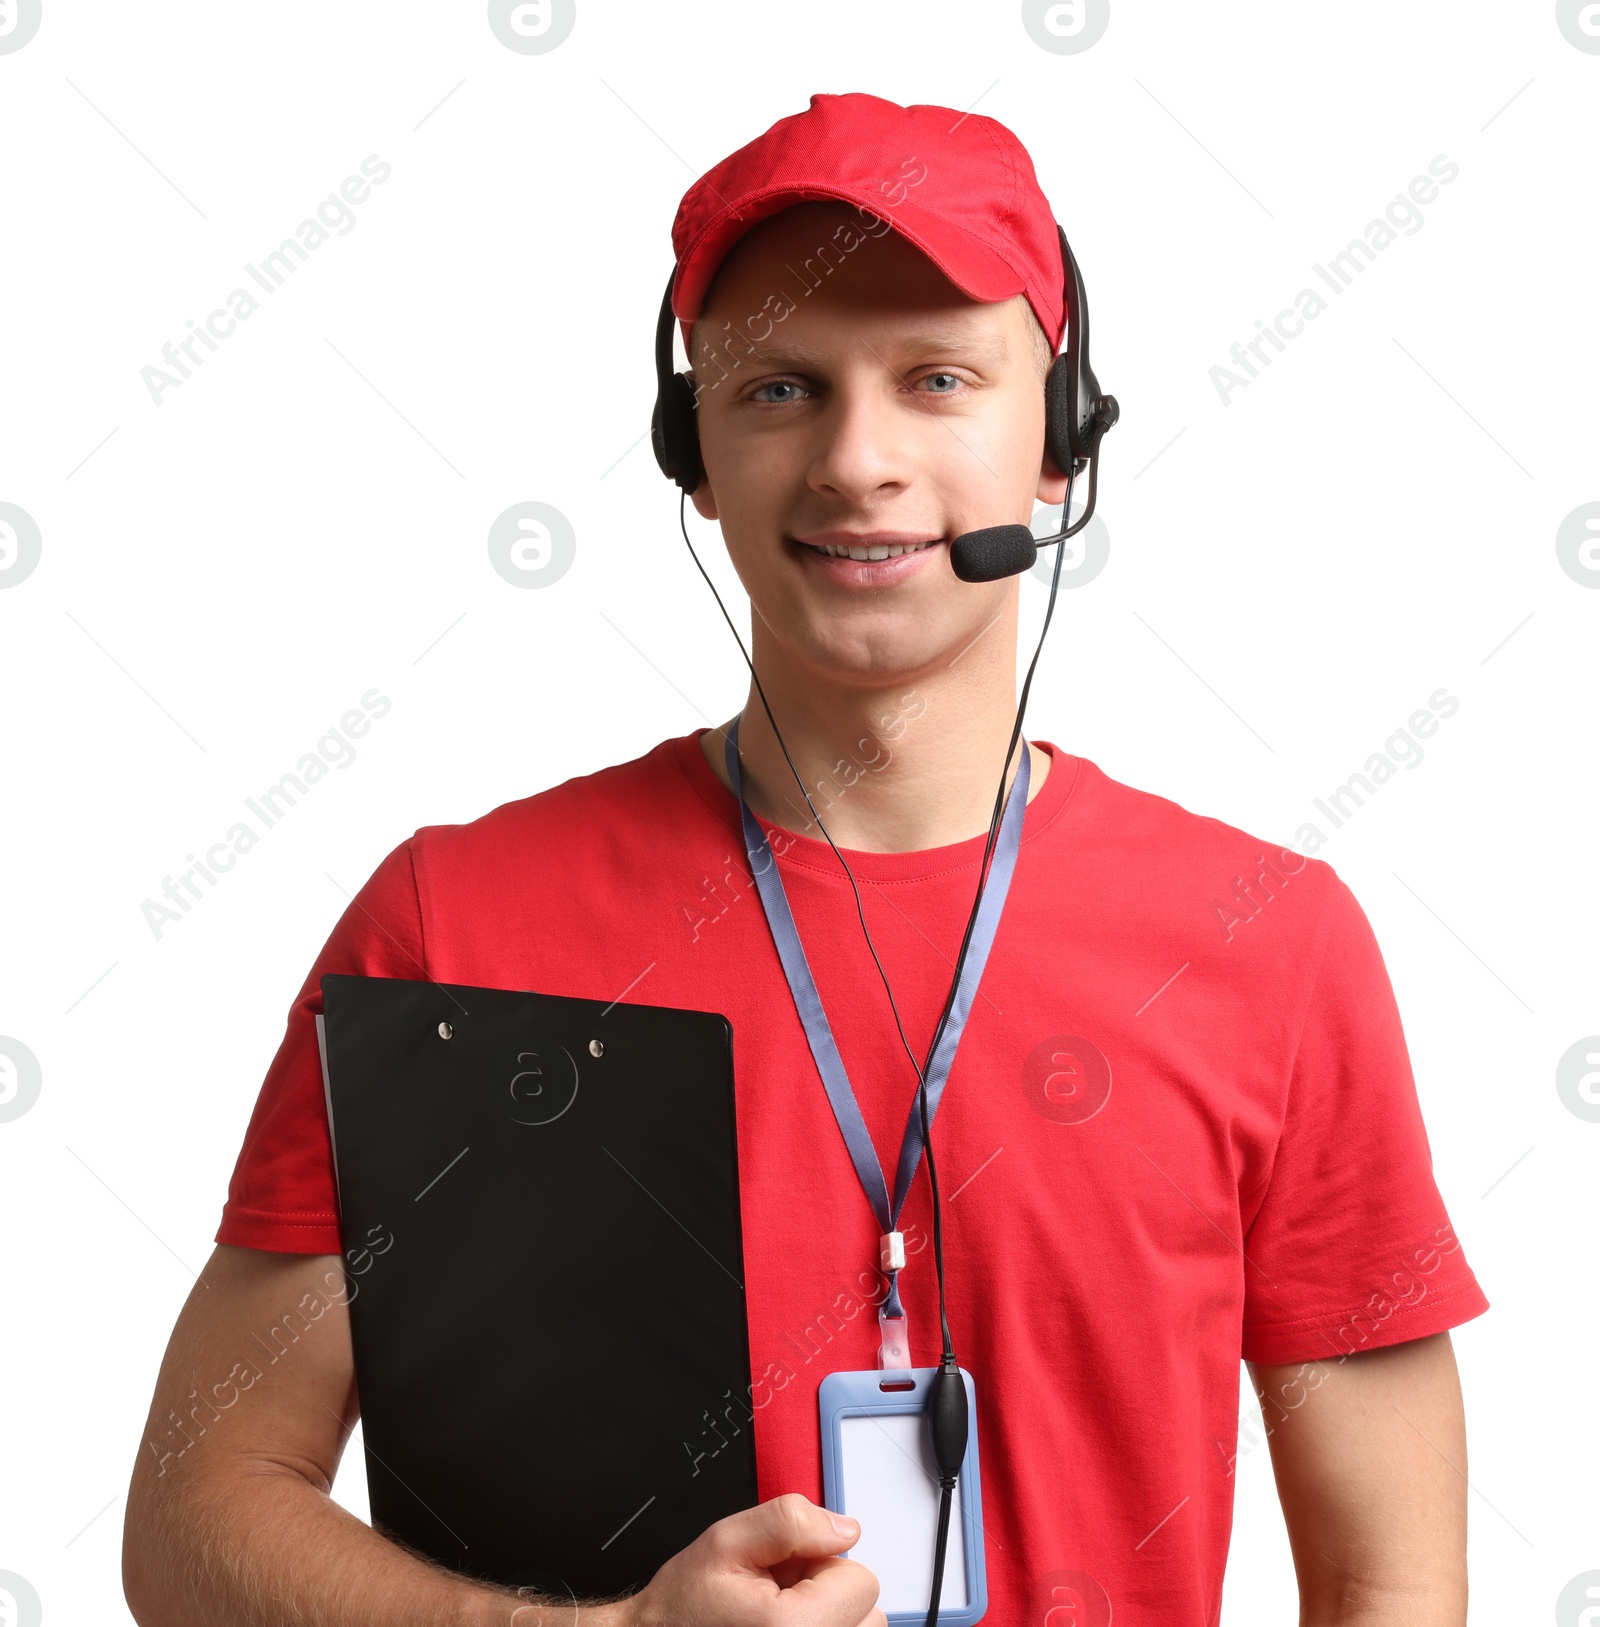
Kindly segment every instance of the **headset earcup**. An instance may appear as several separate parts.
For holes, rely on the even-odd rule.
[[[1074,372],[1066,353],[1056,355],[1045,381],[1046,411],[1045,446],[1059,473],[1070,473],[1078,452],[1074,444],[1078,411]]]
[[[692,493],[705,478],[700,455],[694,389],[687,374],[675,372],[658,398],[652,418],[651,433],[652,447],[661,470],[685,491]]]
[[[657,463],[663,474],[672,477],[672,459],[666,440],[665,418],[661,395],[658,393],[652,412],[650,427],[650,440],[653,454]]]

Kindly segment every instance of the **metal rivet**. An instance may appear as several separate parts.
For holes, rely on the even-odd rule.
[[[598,1039],[592,1039],[589,1043],[589,1051],[591,1055],[597,1058],[601,1057],[604,1052],[604,1046],[602,1041]]]
[[[438,1025],[438,1032],[441,1038],[448,1040],[452,1037],[453,1031],[452,1025],[447,1021],[441,1021]]]

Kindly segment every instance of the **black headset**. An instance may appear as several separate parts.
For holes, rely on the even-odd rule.
[[[989,527],[952,539],[951,564],[958,578],[974,582],[994,580],[1026,570],[1036,561],[1038,549],[1067,539],[1088,523],[1096,504],[1099,440],[1119,419],[1117,398],[1102,394],[1090,362],[1088,308],[1081,274],[1064,231],[1057,223],[1063,262],[1066,321],[1066,347],[1055,357],[1045,381],[1046,411],[1045,447],[1057,469],[1072,477],[1089,468],[1090,481],[1085,513],[1074,523],[1064,508],[1060,533],[1037,541],[1025,525]],[[689,373],[673,371],[673,294],[676,266],[664,293],[656,332],[655,355],[658,390],[651,423],[651,444],[660,470],[686,493],[692,493],[706,477],[698,440],[695,387]]]

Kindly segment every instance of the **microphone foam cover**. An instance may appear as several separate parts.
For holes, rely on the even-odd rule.
[[[1013,524],[987,528],[956,536],[950,545],[951,568],[959,579],[973,583],[997,580],[1026,571],[1036,562],[1038,550],[1035,540],[1027,525]]]

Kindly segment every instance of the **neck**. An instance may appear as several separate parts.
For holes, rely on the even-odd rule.
[[[758,617],[752,658],[794,765],[828,833],[839,847],[872,852],[910,852],[960,842],[987,832],[1016,710],[1016,595],[968,649],[918,675],[887,686],[840,682],[796,665],[768,638]],[[754,812],[772,823],[816,840],[825,840],[776,738],[754,683],[738,720],[743,797]],[[724,760],[726,724],[702,735],[701,747],[718,780],[731,791]],[[1051,770],[1049,754],[1030,746],[1030,802]],[[1020,741],[1005,778],[1008,792],[1024,749]]]

